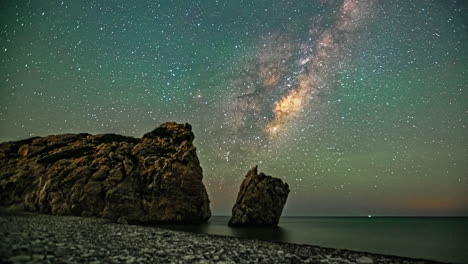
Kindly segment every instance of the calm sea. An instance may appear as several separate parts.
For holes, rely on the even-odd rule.
[[[210,234],[252,238],[273,241],[314,245],[401,256],[428,259],[447,262],[468,263],[468,218],[464,217],[332,217],[282,217],[278,228],[262,228],[258,227],[240,228],[232,228],[227,226],[230,217],[224,216],[213,216],[208,223],[196,226],[172,226],[174,229],[193,232]]]

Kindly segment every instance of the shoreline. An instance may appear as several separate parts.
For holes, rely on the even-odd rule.
[[[160,226],[125,225],[112,222],[108,219],[71,216],[57,216],[25,212],[10,212],[0,211],[0,262],[5,263],[157,263],[216,263],[220,264],[235,263],[362,263],[416,263],[420,264],[431,263],[444,263],[437,261],[363,252],[310,245],[268,241],[256,239],[197,233],[169,229],[168,227]]]

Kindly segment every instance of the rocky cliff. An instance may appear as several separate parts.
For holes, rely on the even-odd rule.
[[[99,216],[121,221],[145,223],[158,222],[197,222],[206,221],[211,215],[208,196],[202,181],[202,172],[193,143],[194,135],[189,124],[166,123],[139,139],[112,134],[95,135],[85,134],[66,134],[32,138],[20,141],[0,143],[0,206],[24,206],[25,210],[61,215]]]
[[[232,217],[229,222],[229,225],[233,226],[240,225],[271,225],[276,226],[278,223],[285,203],[290,190],[288,184],[283,182],[279,179],[266,175],[262,173],[258,174],[256,166],[248,172],[240,187],[240,190],[235,204],[232,210]]]

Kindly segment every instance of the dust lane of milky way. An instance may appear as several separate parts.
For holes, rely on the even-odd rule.
[[[333,73],[337,71],[340,59],[342,59],[346,48],[352,44],[354,34],[370,11],[373,1],[345,0],[340,8],[335,25],[322,33],[317,43],[313,45],[305,45],[306,50],[312,50],[311,55],[300,60],[300,64],[304,65],[304,69],[297,75],[297,86],[289,90],[284,96],[274,103],[273,111],[274,117],[265,127],[266,133],[271,137],[277,136],[288,127],[288,123],[293,120],[305,110],[314,99],[314,95],[320,87],[325,87],[323,84]]]

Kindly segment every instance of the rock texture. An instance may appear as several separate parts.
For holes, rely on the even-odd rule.
[[[289,192],[289,187],[287,183],[284,183],[279,179],[261,173],[257,174],[257,166],[256,166],[248,172],[241,185],[239,193],[235,204],[232,210],[232,217],[229,222],[229,225],[233,226],[240,225],[277,225]]]
[[[0,206],[24,206],[25,210],[59,215],[100,216],[123,222],[149,223],[154,222],[197,222],[206,221],[210,216],[209,201],[206,190],[202,182],[202,172],[193,142],[194,135],[189,124],[166,123],[139,139],[112,134],[95,135],[85,134],[69,134],[30,138],[25,140],[0,144]]]

